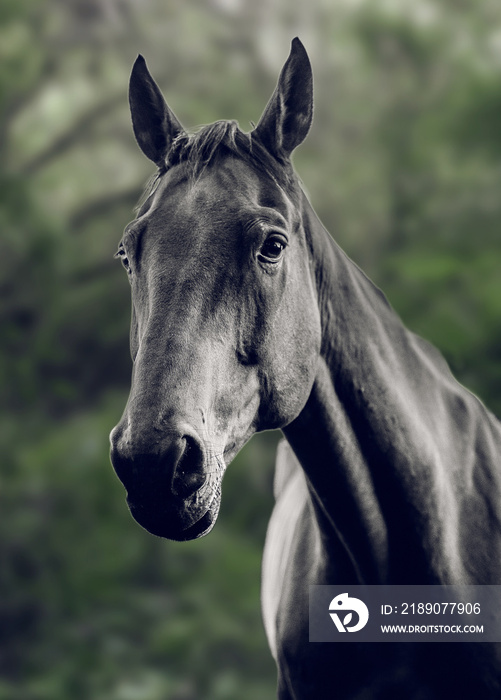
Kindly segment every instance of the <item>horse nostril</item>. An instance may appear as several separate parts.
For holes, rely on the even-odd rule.
[[[175,466],[172,482],[172,491],[175,496],[186,498],[196,492],[205,483],[206,477],[204,470],[204,454],[202,446],[195,437],[188,435],[184,435],[180,442],[184,444],[184,448]]]
[[[186,499],[195,494],[205,482],[205,455],[203,446],[196,433],[190,434],[179,428],[171,431],[163,442],[156,441],[152,446],[145,440],[133,440],[122,431],[115,429],[111,436],[111,460],[116,473],[132,500],[141,501],[153,501],[167,497],[169,493],[176,497]]]

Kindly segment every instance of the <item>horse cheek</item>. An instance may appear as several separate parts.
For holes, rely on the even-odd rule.
[[[299,414],[308,400],[316,376],[321,342],[320,319],[313,295],[305,293],[304,287],[299,294],[286,295],[286,300],[276,321],[273,325],[273,358],[270,358],[270,364],[273,368],[273,375],[270,382],[273,386],[272,400],[279,425],[273,427],[283,427],[293,421]]]

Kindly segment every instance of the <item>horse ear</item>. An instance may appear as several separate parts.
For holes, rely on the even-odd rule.
[[[299,39],[295,38],[292,42],[290,54],[280,74],[277,86],[258,124],[253,132],[267,148],[271,152],[278,157],[289,157],[293,150],[304,140],[311,126],[313,111],[313,80],[310,62],[304,46]]]
[[[139,55],[134,63],[129,84],[129,99],[134,133],[139,146],[145,155],[160,167],[164,166],[166,156],[175,137],[185,131],[172,111],[167,105],[159,88],[150,74],[143,57]]]

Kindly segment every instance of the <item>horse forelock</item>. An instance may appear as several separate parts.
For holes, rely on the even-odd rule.
[[[183,132],[175,138],[165,160],[165,164],[157,171],[147,184],[135,212],[141,214],[147,202],[156,191],[163,175],[176,166],[184,163],[188,169],[188,177],[192,180],[199,178],[207,167],[223,156],[229,154],[238,157],[255,169],[274,180],[279,187],[286,191],[296,190],[299,181],[289,161],[280,161],[270,154],[253,133],[245,133],[240,130],[237,122],[233,120],[221,120],[201,127],[196,131],[191,133]]]
[[[221,120],[209,125],[204,126],[194,133],[182,133],[174,140],[166,160],[166,170],[181,163],[186,163],[190,165],[191,176],[196,177],[202,172],[204,168],[214,161],[219,154],[224,150],[232,152],[236,152],[240,150],[237,142],[238,134],[245,139],[250,136],[240,131],[235,121],[225,121]]]

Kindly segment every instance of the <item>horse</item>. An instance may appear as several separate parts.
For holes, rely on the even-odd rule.
[[[296,37],[266,109],[250,133],[242,132],[235,121],[219,121],[188,134],[166,102],[140,55],[131,73],[129,96],[133,128],[140,149],[159,168],[132,222],[126,227],[117,254],[128,273],[132,298],[130,342],[133,367],[130,393],[122,418],[111,434],[111,462],[127,492],[127,503],[136,522],[155,535],[183,542],[206,535],[217,522],[224,469],[254,432],[279,428],[284,435],[277,452],[274,507],[263,554],[262,609],[266,633],[278,670],[277,695],[282,700],[395,700],[492,699],[501,697],[501,653],[497,644],[333,644],[308,642],[308,591],[311,584],[501,584],[501,427],[494,415],[454,379],[439,351],[406,329],[382,293],[342,251],[318,219],[293,169],[291,155],[310,130],[313,108],[313,72],[304,46]]]

